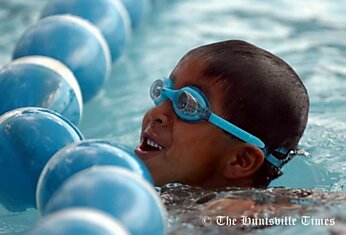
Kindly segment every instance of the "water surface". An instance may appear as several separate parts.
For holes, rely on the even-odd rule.
[[[222,198],[250,199],[263,206],[266,215],[283,215],[287,213],[297,216],[304,214],[312,214],[318,216],[337,216],[337,226],[330,227],[310,226],[312,234],[345,231],[345,203],[346,167],[345,154],[346,128],[346,65],[345,61],[346,49],[346,1],[310,0],[305,1],[273,0],[267,1],[245,0],[174,0],[157,2],[146,21],[134,33],[124,56],[113,65],[112,72],[101,93],[84,107],[84,114],[80,128],[87,138],[110,138],[134,148],[138,144],[142,115],[153,105],[147,92],[152,81],[168,75],[182,56],[191,48],[204,44],[227,39],[239,39],[251,42],[276,54],[285,60],[297,71],[307,88],[310,96],[311,106],[307,129],[299,145],[308,159],[302,164],[293,164],[285,170],[286,175],[271,185],[306,189],[296,191],[270,189],[266,190],[226,190],[219,192],[210,192],[179,185],[163,188],[164,197],[170,216],[170,230],[172,234],[190,233],[199,234],[228,233],[226,232],[276,234],[284,229],[288,234],[307,233],[306,227],[296,226],[265,228],[232,228],[216,226],[204,226],[201,221],[202,216],[209,213],[210,204]],[[19,0],[0,0],[0,66],[10,61],[12,51],[16,42],[28,27],[37,20],[40,10],[48,0],[23,1]],[[0,234],[18,234],[30,227],[37,218],[37,212],[33,209],[23,213],[11,214],[0,208]],[[269,210],[271,204],[279,205],[280,210]],[[198,199],[206,193],[208,199]],[[313,188],[321,189],[316,191],[308,191]],[[199,204],[197,199],[205,202]],[[167,196],[168,191],[172,196]]]

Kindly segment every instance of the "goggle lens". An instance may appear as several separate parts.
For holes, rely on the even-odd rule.
[[[172,101],[174,110],[181,119],[194,122],[195,121],[199,121],[207,118],[202,117],[199,112],[201,107],[208,107],[204,100],[195,88],[189,87],[184,87],[180,89],[176,90],[172,89],[172,83],[169,82],[172,80],[165,80],[162,79],[154,81],[150,89],[150,95],[156,105],[158,105],[163,102],[168,98]]]
[[[181,91],[183,92],[180,92],[177,98],[176,108],[181,112],[185,114],[186,115],[192,115],[190,116],[197,114],[198,104],[197,100],[189,93],[185,91]]]
[[[150,91],[150,95],[151,97],[154,101],[160,98],[162,93],[162,90],[164,86],[164,81],[162,80],[158,80],[154,82],[151,87]]]

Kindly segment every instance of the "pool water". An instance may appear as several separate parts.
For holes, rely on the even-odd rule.
[[[168,75],[178,61],[188,50],[199,45],[227,39],[239,39],[251,42],[276,54],[289,63],[299,74],[308,90],[311,104],[308,125],[300,144],[301,152],[296,161],[286,169],[283,177],[273,182],[272,186],[285,186],[291,188],[305,188],[305,190],[290,191],[269,189],[265,190],[229,190],[210,192],[181,185],[170,185],[162,189],[167,207],[170,215],[169,230],[171,234],[212,234],[229,232],[275,234],[279,231],[286,230],[287,234],[306,233],[306,227],[287,227],[233,229],[217,226],[202,226],[201,215],[209,213],[210,204],[222,198],[250,198],[263,205],[265,213],[271,213],[299,215],[310,213],[320,215],[337,217],[337,226],[331,228],[323,226],[313,227],[312,234],[345,231],[346,223],[345,203],[346,177],[345,145],[346,139],[346,40],[346,1],[310,0],[305,1],[273,0],[269,1],[243,0],[174,0],[166,1],[162,0],[153,5],[150,14],[140,27],[134,31],[126,52],[113,66],[111,75],[100,94],[84,106],[84,112],[80,128],[86,138],[109,138],[133,148],[138,144],[142,115],[153,105],[147,92],[152,81]],[[16,0],[0,0],[0,66],[9,62],[15,43],[29,26],[37,20],[40,11],[48,0],[34,0],[30,1]],[[0,234],[20,234],[31,226],[38,218],[37,211],[32,209],[22,213],[10,214],[0,207]],[[286,207],[278,211],[269,211],[271,204],[282,204],[284,200]],[[307,190],[308,196],[303,195]]]

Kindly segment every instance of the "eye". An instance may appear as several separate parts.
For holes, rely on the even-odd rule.
[[[183,110],[187,107],[188,103],[188,97],[186,93],[184,92],[183,92],[179,95],[178,100],[178,109]]]
[[[193,115],[197,112],[198,107],[198,103],[194,97],[190,94],[187,92],[181,92],[178,97],[177,102],[177,108],[181,111],[186,114]]]

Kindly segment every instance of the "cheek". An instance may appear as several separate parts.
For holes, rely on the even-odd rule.
[[[142,121],[142,130],[149,122],[149,117],[151,109],[147,111],[144,115]]]
[[[206,179],[214,174],[219,168],[219,163],[220,157],[223,153],[223,149],[221,145],[220,133],[207,123],[201,124],[190,124],[184,125],[174,128],[173,134],[174,142],[171,151],[168,155],[167,161],[169,162],[169,169],[175,169],[176,179],[179,179],[181,183],[191,184],[195,184]]]
[[[214,128],[212,128],[206,123],[198,123],[192,124],[188,123],[184,123],[176,126],[173,130],[174,150],[180,153],[173,157],[179,158],[179,156],[185,156],[185,158],[192,158],[201,157],[200,155],[207,157],[209,152],[211,152],[216,147],[215,144],[217,141],[218,136],[216,134]]]

